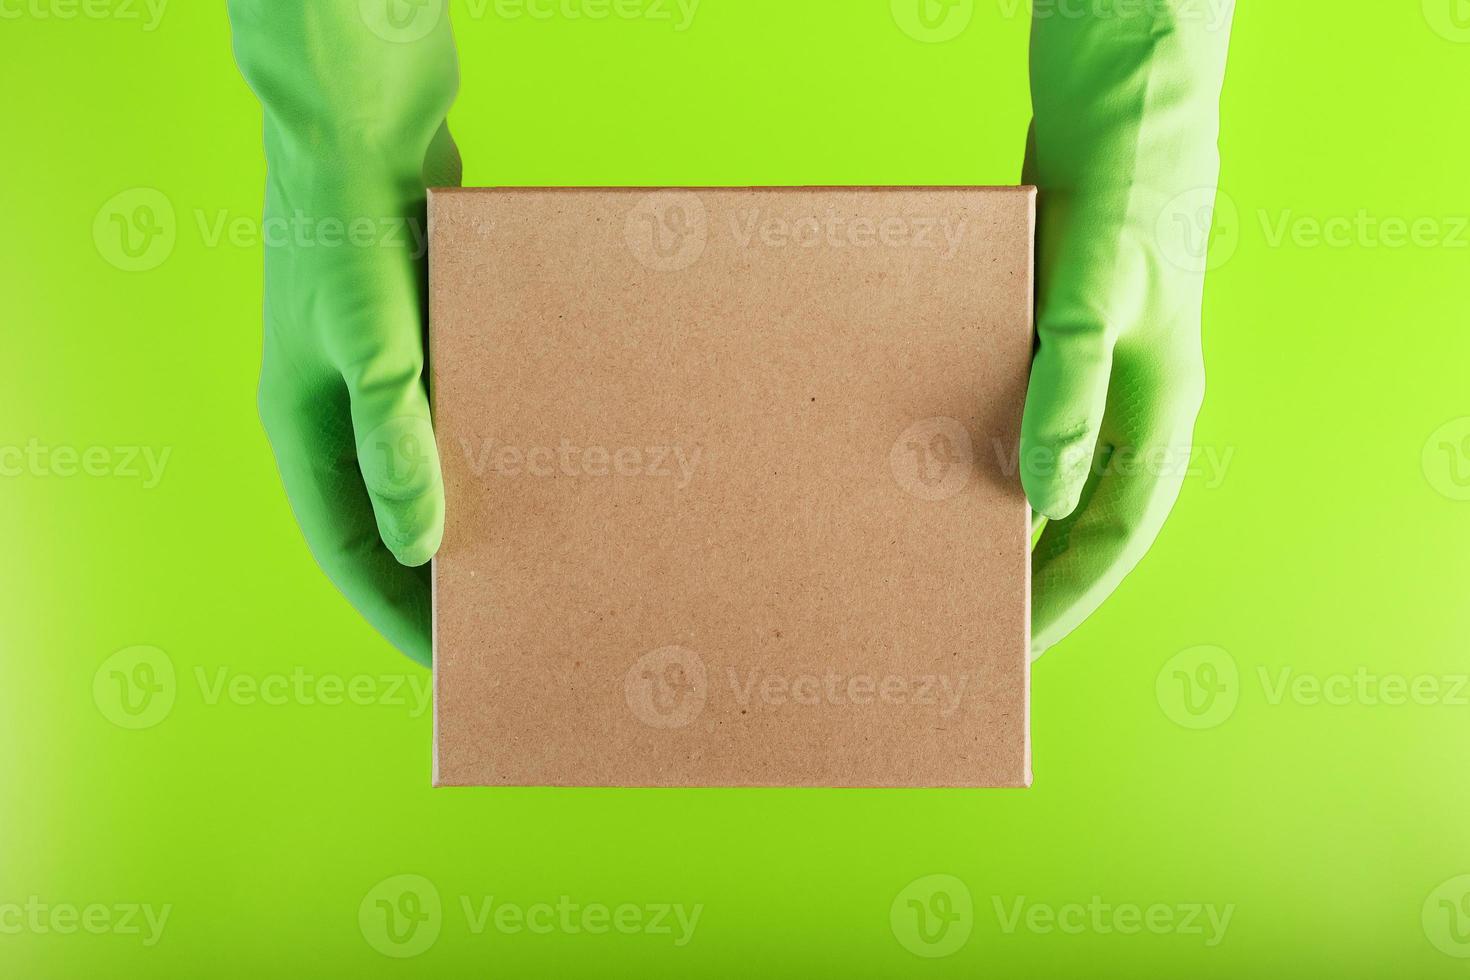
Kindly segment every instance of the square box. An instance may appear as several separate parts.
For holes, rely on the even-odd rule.
[[[1018,476],[1019,428],[1032,352],[1034,188],[451,189],[430,191],[431,384],[447,500],[446,534],[434,566],[435,785],[1005,787],[1029,785],[1029,631],[1030,515]]]

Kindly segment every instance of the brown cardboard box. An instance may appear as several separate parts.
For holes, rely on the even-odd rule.
[[[1030,780],[1028,717],[1029,514],[1016,469],[1019,421],[1032,351],[1032,188],[794,189],[497,189],[432,191],[430,205],[433,395],[449,512],[435,571],[435,785],[798,786],[1026,786]]]

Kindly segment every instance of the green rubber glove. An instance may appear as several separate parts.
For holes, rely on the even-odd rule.
[[[444,121],[459,84],[445,0],[409,5],[404,20],[399,5],[351,0],[229,0],[236,61],[263,105],[266,158],[264,337],[259,407],[291,505],[315,558],[355,607],[396,646],[422,664],[430,661],[429,561],[439,546],[443,524],[443,492],[424,379],[426,187],[459,184],[461,163]]]
[[[1217,183],[1219,106],[1234,0],[1185,3],[1175,0],[1099,0],[1091,5],[1039,4],[1033,14],[1031,61],[1033,116],[1026,180],[1039,186],[1037,348],[1022,426],[1021,476],[1033,509],[1049,520],[1033,552],[1033,657],[1060,640],[1110,595],[1152,544],[1180,491],[1204,386],[1200,325],[1207,231]]]

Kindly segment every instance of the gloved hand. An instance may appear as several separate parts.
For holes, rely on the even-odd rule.
[[[263,104],[266,158],[264,341],[258,405],[293,510],[317,561],[360,612],[397,647],[422,664],[430,661],[429,561],[441,540],[444,503],[424,376],[426,186],[458,185],[461,161],[444,122],[459,81],[445,0],[419,5],[410,22],[372,21],[369,10],[395,7],[349,0],[229,0],[235,54],[244,76]]]
[[[1234,0],[1195,3],[1102,1],[1083,11],[1064,5],[1037,6],[1032,18],[1031,69],[1034,116],[1027,159],[1027,182],[1038,186],[1038,343],[1022,426],[1021,477],[1033,510],[1049,520],[1033,552],[1033,657],[1063,638],[1109,596],[1150,547],[1180,492],[1204,384],[1200,327],[1204,265],[1199,236],[1192,251],[1180,235],[1200,233],[1199,219],[1208,219],[1218,179],[1217,120]]]

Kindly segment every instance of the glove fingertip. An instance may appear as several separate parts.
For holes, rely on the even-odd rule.
[[[1077,509],[1087,475],[1087,467],[1077,465],[1076,460],[1082,457],[1082,447],[1073,445],[1070,452],[1064,453],[1048,450],[1043,452],[1023,450],[1023,463],[1021,471],[1022,486],[1032,509],[1047,520],[1062,520]],[[1068,465],[1059,465],[1049,462],[1045,465],[1035,462],[1039,459],[1048,461],[1065,460]]]
[[[426,534],[413,542],[390,549],[399,563],[407,567],[418,567],[430,562],[438,550],[439,542],[439,536],[430,536]]]
[[[1050,521],[1056,521],[1066,518],[1076,510],[1079,502],[1081,489],[1080,484],[1074,487],[1053,484],[1048,486],[1034,490],[1028,487],[1026,493],[1032,509]]]
[[[444,511],[442,494],[436,489],[409,500],[396,500],[374,495],[373,501],[380,536],[386,546],[400,564],[409,567],[418,567],[430,561],[438,550],[442,540]]]

